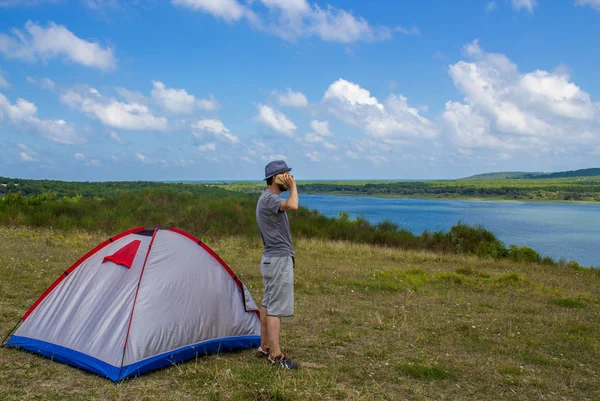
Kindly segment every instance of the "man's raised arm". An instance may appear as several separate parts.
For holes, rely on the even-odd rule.
[[[296,183],[293,177],[289,173],[283,174],[283,179],[290,191],[289,199],[283,201],[280,205],[280,211],[294,211],[298,210],[298,195]]]

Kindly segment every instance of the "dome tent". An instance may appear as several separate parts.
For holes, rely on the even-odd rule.
[[[219,256],[197,238],[177,228],[149,230],[139,227],[112,237],[84,255],[55,281],[22,317],[19,327],[5,346],[21,348],[67,364],[105,376],[114,381],[137,375],[201,355],[237,349],[257,347],[260,342],[259,312],[248,290]]]

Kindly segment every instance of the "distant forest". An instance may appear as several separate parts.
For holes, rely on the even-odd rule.
[[[399,181],[395,182],[369,181],[298,181],[298,188],[301,193],[353,196],[368,196],[447,199],[482,199],[544,201],[575,201],[600,202],[600,168],[554,173],[502,173],[484,174],[454,181]],[[50,180],[31,180],[0,177],[0,197],[12,193],[26,197],[52,194],[57,197],[67,197],[80,196],[86,198],[103,198],[115,196],[127,192],[137,192],[155,189],[163,189],[175,192],[189,192],[193,194],[216,193],[220,191],[224,194],[234,192],[240,192],[255,195],[261,192],[265,186],[264,182],[193,183],[136,181],[124,182],[74,182]]]

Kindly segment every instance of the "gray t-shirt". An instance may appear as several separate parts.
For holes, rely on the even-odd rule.
[[[283,201],[279,196],[267,188],[259,198],[256,210],[256,216],[257,222],[264,246],[264,256],[271,257],[294,256],[294,252],[291,239],[290,227],[287,213],[280,211],[280,205]]]

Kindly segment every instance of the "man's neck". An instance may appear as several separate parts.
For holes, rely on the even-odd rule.
[[[274,184],[267,187],[267,188],[277,195],[280,195],[281,193],[281,191],[278,185]]]

